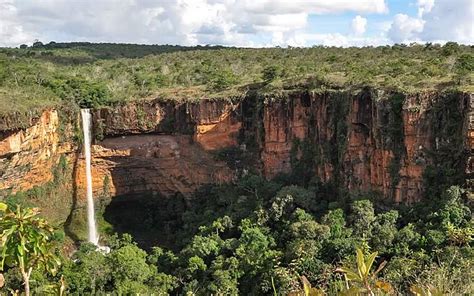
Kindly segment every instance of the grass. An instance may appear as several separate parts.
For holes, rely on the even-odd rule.
[[[402,45],[359,48],[314,47],[310,48],[267,48],[257,49],[245,48],[181,47],[116,44],[62,43],[23,49],[0,48],[0,115],[23,112],[57,106],[66,101],[85,106],[113,105],[117,103],[146,98],[160,98],[164,100],[195,101],[205,98],[216,99],[242,98],[249,90],[256,90],[262,94],[276,94],[301,88],[316,90],[359,88],[365,86],[408,93],[453,89],[474,93],[474,65],[473,48],[452,43],[442,46],[429,44],[406,46]],[[272,73],[264,79],[264,73]]]

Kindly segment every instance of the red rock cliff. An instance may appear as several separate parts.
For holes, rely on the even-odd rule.
[[[97,140],[93,148],[93,176],[94,190],[99,196],[104,190],[112,195],[154,193],[169,196],[179,192],[187,196],[204,184],[230,182],[236,173],[212,154],[223,148],[255,149],[253,165],[269,178],[292,171],[292,161],[302,158],[301,145],[311,145],[311,164],[315,175],[325,182],[332,181],[350,190],[376,190],[397,201],[410,202],[420,199],[423,189],[423,173],[426,167],[435,163],[430,154],[452,140],[438,132],[442,127],[432,123],[448,124],[438,103],[446,98],[441,94],[431,93],[406,96],[399,106],[393,103],[393,95],[366,90],[358,93],[330,92],[319,94],[307,92],[296,92],[283,98],[263,98],[249,97],[239,102],[203,100],[198,103],[178,103],[154,101],[135,102],[112,108],[106,108],[94,111],[94,133]],[[79,196],[84,184],[83,159],[73,151],[78,147],[69,141],[60,141],[57,111],[47,111],[29,128],[5,133],[0,142],[0,189],[16,191],[29,189],[51,180],[51,171],[62,153],[76,166],[74,178]],[[455,105],[450,112],[460,118],[458,131],[463,136],[462,151],[469,152],[472,145],[472,128],[469,133],[468,119],[470,94],[457,94],[450,104]],[[459,155],[460,170],[472,171],[472,161],[467,164],[467,154]],[[295,149],[295,142],[300,142],[300,149]],[[252,148],[245,146],[250,142],[255,143]]]
[[[53,179],[52,168],[58,163],[60,155],[69,155],[73,150],[73,145],[69,142],[60,142],[59,121],[58,112],[54,110],[44,111],[42,115],[32,121],[32,125],[28,128],[21,130],[15,130],[6,132],[0,142],[0,191],[16,192],[30,189],[35,186],[39,186]]]
[[[288,100],[268,99],[263,109],[263,120],[264,138],[262,142],[262,153],[263,171],[268,178],[291,170],[291,153],[295,139],[304,140],[315,149],[317,160],[315,166],[316,175],[323,181],[336,181],[347,189],[365,191],[376,190],[398,202],[412,202],[420,199],[423,192],[423,172],[433,161],[428,155],[439,149],[436,143],[445,140],[449,145],[449,138],[437,137],[433,123],[449,125],[450,118],[441,116],[444,111],[438,107],[445,99],[444,95],[433,93],[410,95],[402,100],[397,114],[391,95],[364,91],[358,94],[340,93],[333,94],[329,93],[322,94],[306,93],[293,95]],[[467,140],[468,130],[465,126],[471,96],[466,94],[458,94],[450,104],[455,104],[451,116],[455,118],[460,117],[459,126],[459,136]],[[470,148],[464,140],[461,147],[454,147],[467,152],[459,154],[460,171],[466,166],[466,156]]]

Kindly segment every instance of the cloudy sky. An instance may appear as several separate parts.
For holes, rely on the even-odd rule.
[[[31,44],[36,38],[44,42],[60,41],[123,42],[127,43],[195,45],[216,44],[257,47],[266,46],[309,46],[317,44],[341,46],[358,46],[416,42],[438,42],[455,41],[466,44],[474,44],[474,0],[0,0],[0,46],[17,46],[23,43]]]

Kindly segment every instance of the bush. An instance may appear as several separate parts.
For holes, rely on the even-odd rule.
[[[211,88],[218,91],[226,89],[233,85],[237,82],[237,78],[233,73],[231,70],[225,69],[220,69],[222,70],[217,70],[211,74],[210,83]]]
[[[459,57],[458,57],[454,66],[455,71],[459,85],[464,79],[469,79],[469,75],[474,72],[474,55],[470,54],[463,54]]]
[[[99,82],[92,82],[79,78],[57,78],[47,82],[48,87],[63,100],[75,102],[77,104],[82,108],[97,108],[106,104],[109,98],[109,93],[105,85]]]
[[[454,42],[447,42],[442,48],[442,54],[445,56],[449,56],[457,53],[460,51],[460,47],[458,43]]]
[[[265,67],[262,72],[262,77],[265,82],[270,82],[280,77],[281,77],[282,71],[280,67],[275,65],[273,65],[271,66]]]

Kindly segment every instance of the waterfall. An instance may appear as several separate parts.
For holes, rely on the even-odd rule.
[[[82,124],[83,128],[84,144],[84,151],[86,163],[85,170],[86,168],[87,204],[88,233],[88,241],[99,247],[98,242],[99,238],[97,232],[95,217],[94,205],[92,187],[91,164],[91,115],[89,109],[81,109]]]

